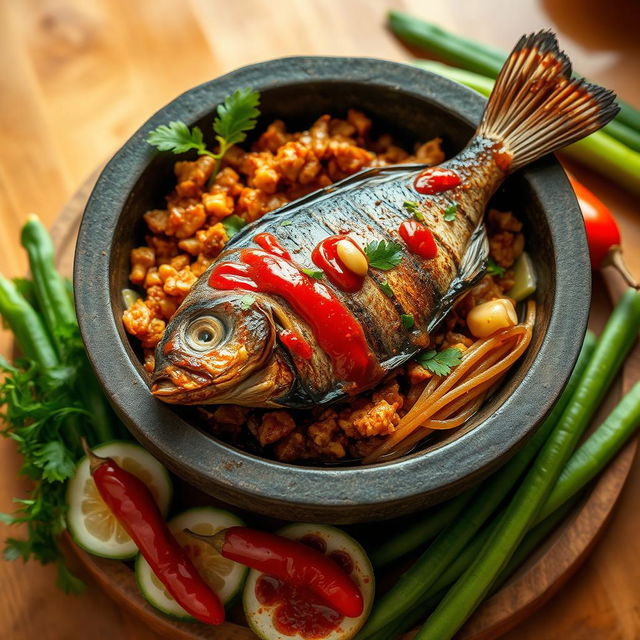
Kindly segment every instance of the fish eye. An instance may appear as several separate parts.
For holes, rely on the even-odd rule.
[[[185,334],[185,338],[189,346],[196,351],[203,351],[211,348],[220,342],[224,334],[224,327],[221,321],[212,316],[202,316],[193,321],[187,328]]]

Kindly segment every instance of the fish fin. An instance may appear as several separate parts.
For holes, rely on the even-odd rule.
[[[607,124],[619,112],[614,93],[580,78],[572,78],[571,61],[559,48],[555,35],[551,31],[544,30],[536,33],[523,36],[516,45],[501,70],[485,109],[477,135],[503,142],[512,156],[510,169],[514,170],[544,155],[579,140]]]
[[[449,312],[459,298],[484,277],[489,255],[489,242],[485,224],[481,224],[474,230],[460,265],[458,274],[452,282],[448,289],[441,299],[434,315],[428,327],[428,331],[432,332],[440,323]]]

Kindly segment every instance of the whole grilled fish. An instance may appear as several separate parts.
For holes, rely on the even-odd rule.
[[[612,92],[571,77],[571,66],[552,33],[542,32],[520,38],[500,73],[476,134],[461,153],[436,168],[404,165],[367,170],[274,211],[241,230],[195,284],[168,325],[156,352],[152,391],[162,401],[179,404],[229,403],[255,407],[306,407],[328,403],[374,386],[395,368],[427,346],[429,335],[451,308],[456,298],[474,284],[485,272],[488,249],[482,219],[488,200],[509,173],[604,126],[618,111]],[[396,243],[402,247],[401,261],[394,268],[380,270],[374,262],[360,279],[334,254],[325,252],[323,263],[318,252],[340,238],[350,240],[357,250],[373,243]],[[431,233],[431,254],[398,230],[413,213]],[[405,203],[418,202],[418,211],[408,212]]]

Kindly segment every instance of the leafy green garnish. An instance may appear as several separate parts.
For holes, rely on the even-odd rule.
[[[444,220],[448,222],[455,220],[457,216],[458,204],[454,203],[445,209],[444,214]]]
[[[366,246],[364,250],[370,266],[374,268],[386,271],[398,266],[402,259],[402,245],[392,241],[381,240],[377,242],[373,241]]]
[[[246,311],[247,310],[252,306],[255,301],[256,300],[254,296],[250,295],[245,295],[240,298],[239,304],[241,309]]]
[[[314,279],[319,280],[323,279],[324,275],[325,275],[323,271],[304,268],[302,268],[301,271],[308,276]]]
[[[505,272],[505,268],[497,264],[492,258],[488,258],[487,263],[486,271],[487,275],[494,275],[499,277],[503,276]]]
[[[201,129],[195,125],[191,130],[183,121],[173,121],[166,125],[161,125],[149,133],[146,140],[148,144],[156,147],[161,151],[171,151],[176,154],[183,153],[192,149],[196,149],[200,155],[206,154],[214,157],[213,153],[207,150],[203,140],[203,135]]]
[[[201,155],[207,155],[215,159],[215,165],[212,178],[216,175],[220,167],[221,160],[232,145],[242,142],[246,139],[246,132],[254,128],[260,112],[258,108],[261,94],[247,88],[238,90],[225,98],[224,102],[217,107],[217,116],[214,121],[213,128],[219,147],[217,154],[206,148],[201,129],[195,126],[190,129],[183,121],[173,121],[166,125],[161,125],[149,133],[146,140],[148,144],[156,147],[161,151],[170,151],[177,154],[194,149]]]
[[[418,202],[405,200],[403,204],[404,208],[419,221],[424,222],[424,217],[423,213],[419,210],[419,206]]]
[[[414,327],[415,322],[414,321],[414,316],[411,314],[402,314],[401,317],[401,322],[402,326],[406,329],[410,329]]]
[[[423,352],[416,357],[417,362],[423,367],[435,375],[442,376],[448,375],[453,367],[458,366],[461,362],[462,352],[454,346],[445,350],[439,352],[435,350]]]
[[[286,220],[285,220],[279,224],[280,227],[291,226],[289,225],[293,224],[293,220],[289,219],[288,219]]]
[[[222,220],[222,224],[229,239],[235,235],[247,224],[246,220],[235,214],[233,214],[226,217]]]
[[[388,282],[386,280],[379,283],[379,286],[383,293],[390,298],[394,297],[394,293],[391,287]]]

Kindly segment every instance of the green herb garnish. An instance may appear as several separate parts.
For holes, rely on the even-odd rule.
[[[445,209],[444,214],[444,220],[448,222],[454,221],[457,216],[458,204],[454,203]]]
[[[260,112],[258,108],[260,99],[260,93],[247,88],[242,90],[238,90],[225,98],[224,102],[217,107],[217,116],[212,127],[219,146],[217,154],[207,149],[203,139],[203,134],[200,128],[195,126],[190,129],[183,121],[173,121],[166,125],[161,125],[149,133],[146,139],[148,143],[162,151],[172,151],[175,155],[195,148],[199,155],[208,155],[216,160],[212,178],[219,172],[221,160],[232,145],[242,142],[246,139],[246,132],[254,128]]]
[[[387,280],[380,282],[378,285],[382,291],[387,297],[391,298],[395,295],[391,287],[388,282]]]
[[[402,326],[406,329],[411,329],[413,328],[415,323],[414,320],[414,316],[411,314],[401,314],[401,322]]]
[[[312,278],[317,280],[321,280],[324,276],[324,272],[320,270],[317,270],[302,268],[301,271],[308,276]]]
[[[417,362],[423,367],[435,375],[441,376],[445,376],[449,374],[452,368],[460,364],[462,353],[459,349],[452,347],[439,352],[435,350],[426,351],[420,354],[416,357]]]
[[[487,262],[486,271],[487,275],[502,277],[505,272],[505,268],[497,264],[492,258],[488,258]]]
[[[419,206],[418,202],[405,200],[403,204],[404,208],[419,221],[424,222],[424,217],[423,213],[419,210]]]
[[[392,241],[381,240],[377,242],[373,241],[366,246],[364,250],[368,260],[370,267],[386,271],[398,266],[402,259],[402,245]]]
[[[229,239],[235,235],[247,224],[246,220],[235,214],[233,214],[224,218],[221,222]]]
[[[250,295],[245,295],[240,298],[239,305],[241,309],[246,311],[247,310],[252,306],[255,301],[256,300],[254,296]]]
[[[288,220],[284,220],[279,226],[281,227],[290,226],[293,222],[293,220],[289,219]]]

